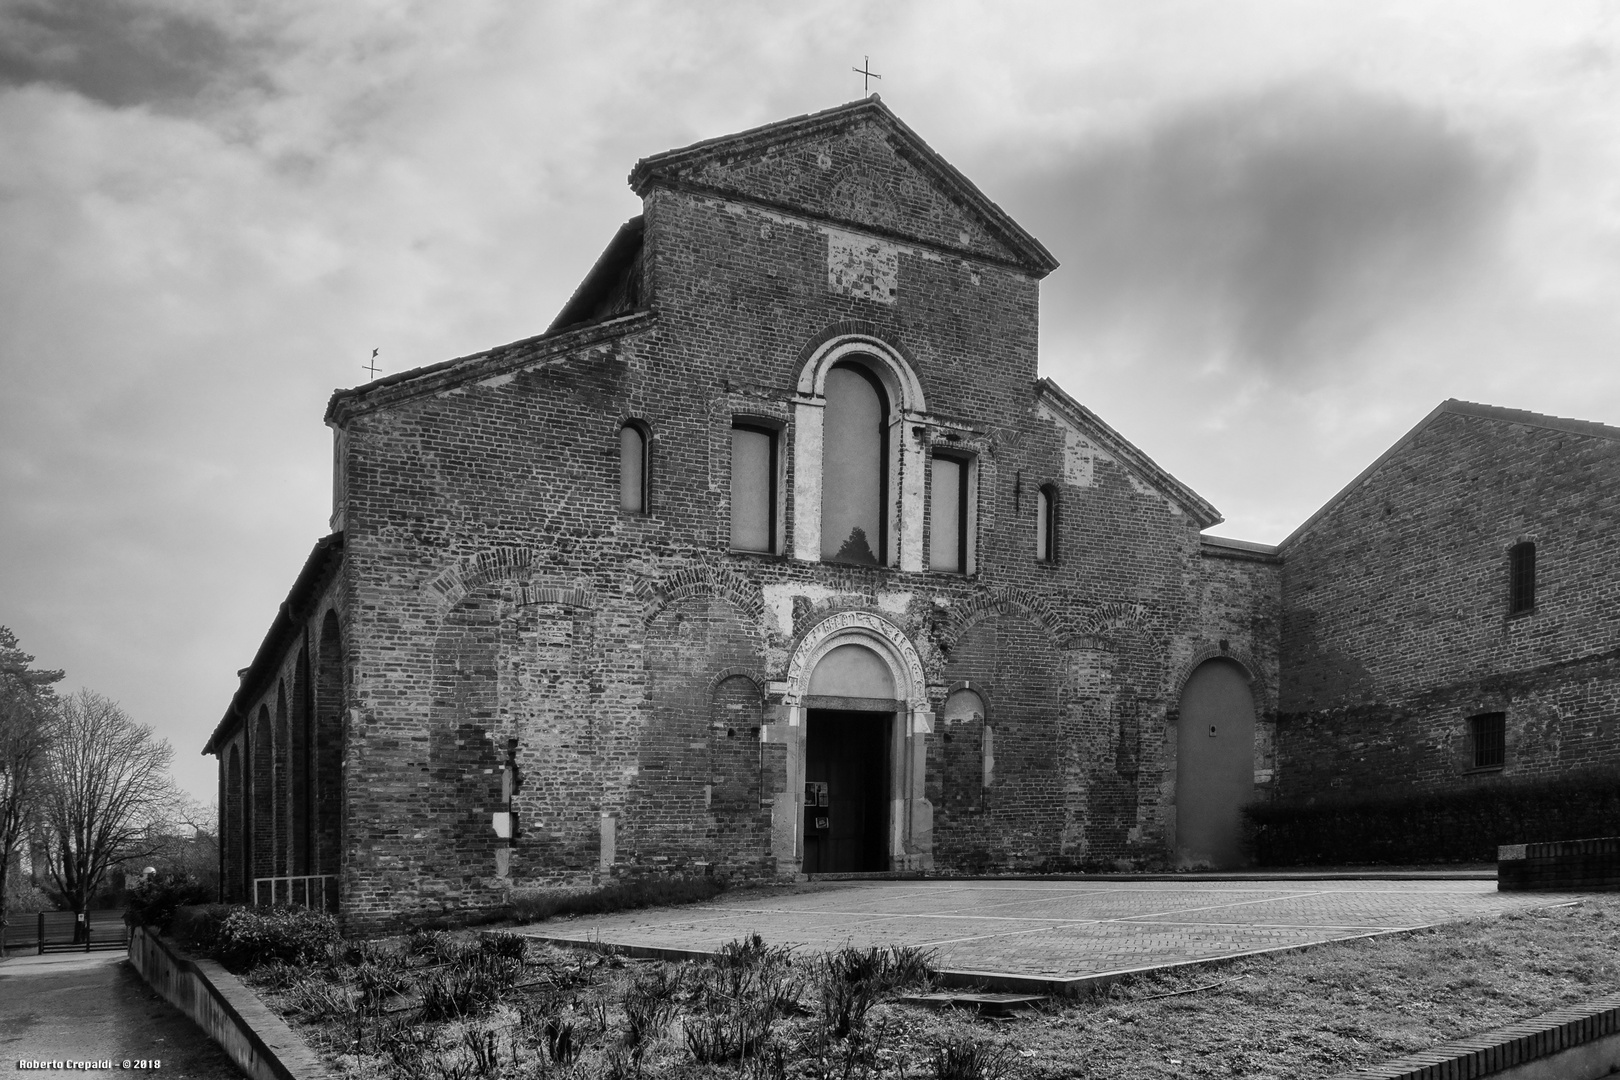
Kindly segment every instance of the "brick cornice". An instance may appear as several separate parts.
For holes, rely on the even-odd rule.
[[[518,369],[565,357],[570,353],[648,331],[656,322],[656,315],[650,309],[525,339],[478,353],[403,372],[356,388],[334,391],[324,417],[329,426],[343,428],[356,416],[426,395],[455,388],[467,382],[499,376]]]

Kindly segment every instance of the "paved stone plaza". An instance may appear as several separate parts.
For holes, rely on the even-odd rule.
[[[767,942],[817,950],[842,946],[905,945],[933,949],[941,971],[1003,975],[1060,989],[1134,970],[1365,936],[1471,917],[1490,916],[1571,901],[1569,895],[1498,893],[1494,880],[1452,878],[1443,880],[1041,881],[879,881],[840,883],[772,897],[742,895],[702,905],[553,921],[529,930],[530,935],[556,941],[604,943],[677,955],[709,952],[726,942],[757,931]]]

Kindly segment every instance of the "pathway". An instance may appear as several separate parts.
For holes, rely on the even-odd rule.
[[[1061,983],[1116,975],[1122,972],[1371,935],[1471,917],[1491,916],[1568,901],[1573,897],[1497,892],[1494,880],[1040,881],[880,881],[839,883],[780,896],[740,895],[701,905],[552,921],[525,931],[530,936],[703,953],[756,931],[768,942],[818,950],[842,946],[907,945],[935,950],[940,969],[1031,977]]]
[[[124,1073],[123,1060],[161,1062],[150,1071],[163,1080],[241,1080],[241,1074],[224,1053],[191,1021],[154,993],[118,952],[12,956],[0,963],[0,1064],[9,1072],[17,1070],[17,1061],[112,1061],[114,1072]]]

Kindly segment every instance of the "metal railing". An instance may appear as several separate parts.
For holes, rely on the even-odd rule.
[[[337,875],[304,875],[254,878],[253,906],[296,906],[326,911],[337,911]]]

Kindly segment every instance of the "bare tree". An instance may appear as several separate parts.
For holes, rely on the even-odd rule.
[[[46,782],[40,810],[38,836],[45,858],[51,894],[74,911],[83,914],[112,867],[124,861],[148,857],[162,846],[168,816],[177,804],[177,794],[168,772],[174,753],[168,742],[156,738],[151,728],[135,723],[116,702],[89,691],[81,691],[63,700],[52,726],[53,739],[46,753]]]
[[[63,671],[33,669],[34,657],[21,651],[15,634],[8,628],[0,625],[0,956],[4,956],[5,899],[8,895],[7,880],[19,842],[30,826],[40,793],[39,776],[48,742],[51,715],[57,703],[51,685],[63,678]]]

